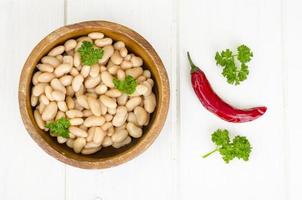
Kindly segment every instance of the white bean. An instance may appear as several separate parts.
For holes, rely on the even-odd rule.
[[[45,111],[46,106],[47,105],[43,104],[43,102],[40,102],[39,106],[37,106],[38,111],[39,109],[40,114],[43,114],[44,109]]]
[[[101,116],[97,117],[99,116],[91,116],[89,117],[84,120],[84,124],[83,125],[87,127],[100,126],[104,124],[105,122],[105,118]]]
[[[93,140],[93,142],[97,144],[102,144],[103,140],[106,135],[106,132],[99,127],[97,127],[96,126],[94,135]]]
[[[84,110],[83,112],[83,116],[86,117],[92,116],[94,114],[90,111],[92,110]]]
[[[31,95],[31,106],[34,106],[32,107],[36,106],[39,100],[39,98],[37,96]]]
[[[114,48],[110,45],[103,47],[103,55],[101,59],[99,61],[100,64],[105,64],[113,54],[114,52]]]
[[[117,98],[117,101],[118,105],[125,105],[128,99],[128,95],[127,94],[123,94]]]
[[[140,105],[140,104],[142,100],[140,97],[133,97],[129,100],[128,101],[126,104],[126,108],[127,106],[128,111],[132,111],[136,106]]]
[[[111,89],[105,93],[107,96],[114,98],[120,97],[122,94],[119,90],[114,88],[115,89]]]
[[[116,75],[118,70],[121,68],[117,65],[113,65],[109,67],[106,68],[108,68],[108,72],[113,75]]]
[[[73,59],[75,60],[73,60],[74,66],[78,68],[80,66],[81,62],[80,57],[80,53],[78,52],[77,51],[74,55]]]
[[[81,74],[82,74],[84,78],[88,77],[89,73],[90,73],[91,67],[87,65],[84,65],[81,70]]]
[[[64,101],[65,97],[65,94],[63,92],[55,90],[55,92],[54,90],[51,94],[52,98],[56,101]]]
[[[104,116],[106,121],[109,122],[113,119],[113,116],[111,114],[107,114]]]
[[[50,84],[53,90],[57,90],[63,92],[64,94],[66,93],[66,89],[59,79],[55,78],[51,81],[51,82]]]
[[[124,47],[119,50],[120,52],[120,54],[123,58],[127,56],[128,52],[127,48]]]
[[[78,75],[79,73],[79,72],[74,66],[69,73],[71,74],[69,75],[72,75],[74,77]]]
[[[97,39],[102,39],[104,36],[104,34],[100,32],[92,32],[88,34],[88,38],[89,37],[94,40]]]
[[[100,150],[101,150],[102,147],[99,147],[95,148],[86,148],[82,149],[81,153],[84,155],[88,155],[93,154]]]
[[[54,102],[50,102],[45,108],[42,114],[42,118],[44,121],[48,121],[54,119],[56,115],[58,108],[56,103]]]
[[[95,40],[95,45],[99,47],[105,47],[103,46],[111,45],[113,41],[112,40],[111,38],[101,38],[103,39],[99,39]]]
[[[74,139],[69,138],[66,143],[67,146],[71,148],[73,148],[74,140]]]
[[[66,55],[68,56],[63,56],[63,63],[65,63],[69,64],[73,66],[74,65],[73,61],[74,63],[73,59],[74,61],[73,56]]]
[[[39,75],[43,73],[39,71],[38,71],[36,72],[35,73],[32,78],[32,81],[33,85],[37,85],[39,82],[38,81],[38,77],[41,76]]]
[[[121,41],[118,41],[113,44],[115,45],[113,45],[116,50],[121,50],[119,49],[125,48],[125,43]]]
[[[104,115],[107,113],[108,108],[100,101],[101,109],[101,114]]]
[[[124,80],[126,76],[124,71],[120,69],[117,71],[117,78],[120,80]]]
[[[110,59],[112,63],[116,65],[120,65],[122,63],[123,59],[123,57],[121,57],[120,53],[117,51],[115,51],[111,57]]]
[[[55,56],[60,62],[61,64],[63,61],[63,56],[62,55],[58,55],[56,56]]]
[[[144,98],[144,107],[147,112],[150,113],[154,112],[156,105],[156,98],[154,94],[152,92],[152,94]]]
[[[50,56],[56,56],[61,54],[65,51],[65,47],[63,45],[59,45],[61,46],[58,46],[52,49],[48,54]]]
[[[53,67],[57,67],[61,62],[56,58],[52,56],[44,56],[41,60],[42,63],[45,64],[49,64],[53,66]]]
[[[46,105],[50,104],[49,103],[49,99],[45,96],[47,95],[42,94],[41,96],[40,94],[39,101],[44,103]]]
[[[82,137],[78,138],[73,142],[73,149],[76,153],[80,153],[86,144],[86,142],[85,138],[80,138]]]
[[[54,71],[54,67],[52,65],[48,64],[41,64],[41,63],[37,65],[37,68],[42,72],[50,72],[50,73]]]
[[[84,120],[81,118],[73,118],[69,120],[71,125],[73,126],[77,126],[83,124]]]
[[[90,109],[92,113],[96,116],[101,116],[101,106],[99,102],[100,101],[92,97],[87,97],[87,101]]]
[[[101,77],[100,76],[94,77],[89,76],[85,81],[84,84],[86,88],[93,88],[97,86],[100,82],[101,81]]]
[[[124,60],[121,64],[121,68],[124,69],[130,69],[132,67],[132,63],[129,61]]]
[[[134,68],[135,67],[139,67],[143,65],[143,61],[140,57],[134,56],[131,57],[131,62]]]
[[[77,45],[77,44],[76,40],[72,39],[67,40],[64,44],[65,50],[66,52],[74,49]]]
[[[69,73],[71,71],[72,67],[72,65],[64,63],[62,64],[59,65],[59,67],[58,65],[54,71],[54,73],[56,77],[60,77],[64,75],[65,74]]]
[[[69,96],[67,96],[66,99],[66,103],[69,110],[70,110],[74,109],[75,105],[75,103],[73,99]]]
[[[100,100],[106,107],[111,108],[115,108],[117,107],[117,103],[111,98],[105,95],[101,95],[100,98]]]
[[[106,85],[102,84],[101,84],[95,88],[95,92],[98,94],[104,94],[108,89]]]
[[[106,71],[105,71],[101,73],[101,79],[104,84],[108,87],[110,88],[114,88],[113,79],[112,75],[108,72]]]
[[[84,77],[80,74],[78,75],[77,76],[73,78],[72,83],[72,87],[73,91],[78,92],[80,89],[84,80]]]
[[[134,124],[130,122],[126,124],[128,125],[126,126],[129,133],[130,136],[131,134],[131,137],[136,138],[138,138],[142,136],[142,129],[138,127]]]
[[[151,78],[151,72],[148,70],[144,70],[143,75],[147,78]]]
[[[112,121],[113,126],[119,127],[123,125],[127,119],[127,114],[128,116],[127,109],[125,106],[119,106],[116,111],[116,115],[114,117]]]
[[[103,141],[102,144],[103,147],[107,147],[112,145],[112,141],[111,138],[112,137],[106,136]]]
[[[42,119],[42,118],[38,110],[35,110],[34,113],[34,117],[37,124],[40,129],[44,129],[45,123]]]
[[[55,120],[56,121],[62,118],[63,116],[65,119],[65,113],[61,111],[58,111],[56,115]]]
[[[132,140],[131,137],[127,137],[124,141],[118,143],[114,143],[111,145],[115,148],[120,148],[132,142],[130,141]]]
[[[57,137],[57,142],[61,144],[65,143],[68,139],[60,136]]]
[[[67,86],[71,85],[73,78],[74,77],[70,75],[66,75],[64,76],[59,79],[63,86]]]
[[[85,149],[90,149],[100,147],[101,144],[99,143],[90,142],[85,145]]]
[[[124,129],[120,130],[119,130],[114,133],[111,137],[113,143],[117,143],[121,142],[126,139],[128,135],[128,131]]]
[[[70,118],[79,118],[83,117],[83,113],[81,111],[77,110],[70,110],[66,112],[67,117]]]
[[[143,126],[147,121],[148,118],[148,114],[143,107],[139,106],[137,106],[134,110],[134,115],[135,113],[137,123],[139,126]]]
[[[69,86],[67,86],[66,89],[66,95],[68,96],[73,97],[75,93],[74,90],[73,90],[71,85]]]
[[[96,127],[92,127],[88,129],[88,135],[86,139],[87,142],[89,142],[93,141],[94,136]]]
[[[38,97],[39,96],[44,93],[45,87],[46,85],[44,83],[40,83],[36,85],[35,85],[32,90],[32,93],[33,95]]]
[[[67,105],[65,101],[61,101],[57,102],[58,107],[60,111],[65,112],[68,110]]]
[[[107,123],[105,123],[100,127],[105,131],[106,131],[110,128],[112,127],[112,123],[110,122],[105,122]],[[107,121],[106,118],[104,119]]]
[[[133,123],[133,124],[137,124],[136,114],[135,116],[134,112],[129,112],[128,115],[127,121]]]
[[[139,76],[143,74],[143,69],[141,67],[137,67],[135,68],[127,69],[126,71],[126,75],[130,75],[131,76],[135,79],[139,77]]]
[[[98,76],[99,74],[99,65],[97,64],[93,65],[92,64],[89,75],[94,78]]]
[[[51,95],[51,94],[53,90],[51,86],[47,85],[46,87],[45,85],[45,91],[44,91],[47,98],[51,101],[53,101],[53,99]]]
[[[69,129],[70,132],[74,135],[78,137],[86,137],[88,136],[87,132],[82,129],[75,126],[70,126]]]
[[[116,108],[108,108],[108,113],[112,115],[115,115],[116,113]]]
[[[83,95],[79,95],[78,97],[77,95],[77,103],[79,104],[86,109],[89,109],[88,100],[87,101],[87,96]]]

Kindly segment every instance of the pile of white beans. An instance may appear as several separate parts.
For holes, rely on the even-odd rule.
[[[124,42],[120,41],[115,42],[110,38],[99,32],[93,32],[85,36],[74,39],[69,39],[62,45],[56,46],[45,56],[41,60],[37,65],[37,69],[32,78],[33,87],[31,93],[31,104],[34,109],[34,117],[39,128],[46,131],[50,131],[44,125],[64,117],[70,121],[71,125],[69,129],[69,138],[64,138],[57,135],[57,141],[62,144],[65,143],[77,153],[88,154],[92,154],[100,150],[104,147],[112,146],[115,148],[119,148],[130,143],[132,139],[141,137],[143,133],[142,127],[148,125],[151,113],[154,112],[156,105],[156,98],[152,90],[154,82],[151,78],[151,74],[149,70],[143,70],[143,59],[127,51]],[[97,64],[90,66],[82,65],[80,55],[78,51],[83,41],[93,42],[95,46],[103,49],[103,55]],[[123,93],[116,89],[113,83],[114,78],[124,80],[128,74],[137,80],[137,86],[134,93],[130,95]]]

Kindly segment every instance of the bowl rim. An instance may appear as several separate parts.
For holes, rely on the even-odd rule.
[[[133,159],[145,151],[154,141],[160,133],[166,119],[169,107],[170,92],[168,76],[165,68],[160,58],[150,43],[139,34],[133,30],[123,25],[112,22],[99,20],[101,21],[86,21],[63,26],[50,33],[39,42],[32,50],[23,66],[19,81],[18,97],[19,105],[19,110],[25,127],[27,131],[36,143],[47,153],[58,160],[64,163],[75,167],[87,169],[100,169],[107,168],[119,165]],[[33,109],[27,107],[28,102],[27,101],[30,97],[29,90],[31,86],[24,83],[30,79],[30,83],[32,78],[27,75],[34,64],[37,54],[42,51],[46,43],[53,42],[73,31],[90,28],[108,28],[125,36],[137,43],[148,55],[154,64],[159,75],[159,85],[161,85],[161,91],[165,91],[161,96],[161,103],[158,107],[155,119],[146,136],[138,143],[126,151],[113,156],[107,159],[105,158],[98,161],[77,160],[66,156],[53,148],[49,143],[44,140],[33,123],[37,123],[31,120],[30,115]]]

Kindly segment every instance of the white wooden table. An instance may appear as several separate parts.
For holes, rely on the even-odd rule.
[[[295,200],[302,199],[302,165],[301,146],[302,134],[301,130],[302,92],[301,88],[302,4],[300,0],[153,0],[146,1],[136,0],[0,0],[0,114],[1,133],[0,148],[0,200],[121,200],[187,200],[221,200]],[[19,113],[17,95],[19,75],[24,62],[33,47],[47,34],[61,26],[85,20],[107,20],[117,22],[132,28],[144,36],[154,47],[162,59],[169,74],[171,89],[171,101],[169,115],[164,128],[155,143],[143,154],[130,162],[117,167],[105,170],[83,170],[65,165],[46,154],[30,137],[24,127]],[[195,62],[204,70],[217,93],[223,98],[240,107],[263,105],[268,106],[268,112],[262,117],[250,123],[240,124],[232,124],[223,121],[206,111],[197,99],[190,85],[189,68],[185,54],[189,49]],[[224,163],[218,154],[203,160],[200,155],[214,147],[210,140],[210,134],[217,128],[227,128],[234,133],[245,135],[249,138],[253,146],[253,151],[249,162],[233,161],[228,165]],[[234,47],[242,43],[248,44],[254,52],[254,58],[250,65],[250,74],[247,81],[238,86],[229,85],[221,75],[221,69],[215,65],[214,56],[216,50]]]

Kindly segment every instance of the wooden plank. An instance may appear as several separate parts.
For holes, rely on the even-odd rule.
[[[10,0],[0,1],[0,23],[2,27],[0,30],[1,77],[0,82],[1,97],[0,102],[0,111],[2,114],[0,117],[2,131],[1,136],[2,145],[0,145],[0,152],[2,159],[0,170],[0,200],[36,199],[52,200],[56,199],[60,200],[64,199],[65,182],[64,165],[46,154],[30,137],[27,133],[20,117],[18,103],[18,85],[19,75],[27,57],[31,50],[44,36],[58,27],[63,25],[63,0],[46,1],[42,3],[38,0],[24,1]]]
[[[299,62],[300,54],[300,47],[302,44],[301,36],[302,32],[302,26],[300,22],[302,16],[301,9],[301,1],[295,0],[289,0],[283,2],[283,8],[284,20],[283,18],[284,35],[283,39],[284,45],[284,62],[283,62],[286,74],[287,91],[286,96],[287,109],[286,110],[288,132],[287,133],[288,137],[287,141],[288,149],[288,157],[287,161],[289,164],[287,169],[289,198],[287,199],[293,200],[302,198],[301,188],[302,180],[302,174],[301,170],[302,166],[302,159],[300,153],[301,151],[300,146],[300,142],[302,139],[300,121],[302,109],[300,105],[302,100],[300,77],[302,72],[301,65]]]
[[[106,170],[98,170],[92,171],[82,170],[70,167],[67,168],[67,199],[75,200],[90,199],[151,199],[169,199],[174,190],[173,175],[174,173],[173,160],[175,153],[174,142],[176,138],[172,122],[175,119],[170,115],[167,120],[163,131],[153,145],[143,154],[132,161],[117,167]],[[67,1],[67,24],[88,20],[107,20],[123,24],[135,30],[146,38],[154,47],[162,58],[170,77],[172,77],[174,72],[175,66],[171,65],[173,61],[173,51],[175,37],[171,37],[173,33],[172,24],[172,0],[166,1],[154,0],[156,1],[141,1],[137,0],[131,1],[120,1],[116,0],[100,1],[95,0],[91,1],[79,0],[81,1]],[[173,110],[175,103],[174,94],[175,89],[173,86],[171,96],[172,100],[171,111],[176,112]]]
[[[181,175],[180,179],[181,199],[231,199],[236,200],[243,199],[247,200],[260,199],[286,199],[285,154],[284,107],[283,95],[284,93],[282,60],[281,7],[280,1],[266,0],[254,0],[242,1],[238,0],[224,1],[218,0],[206,1],[180,0],[180,28],[180,47],[179,51],[180,63],[180,108],[181,124],[180,163]],[[186,51],[190,51],[194,61],[204,70],[215,91],[224,99],[236,106],[244,108],[260,105],[268,106],[268,111],[264,116],[253,122],[241,124],[232,124],[221,120],[203,108],[191,88],[189,73],[189,65],[186,58]],[[211,150],[214,146],[211,141],[210,134],[218,128],[228,128],[232,133],[245,135],[250,139],[253,149],[249,162],[234,161],[228,165],[224,163],[219,154],[214,155],[205,159],[201,159],[201,154]],[[254,57],[250,65],[250,73],[248,79],[239,86],[229,85],[221,74],[221,68],[216,66],[214,58],[216,51],[228,48],[234,49],[242,43],[247,44],[254,52]]]

